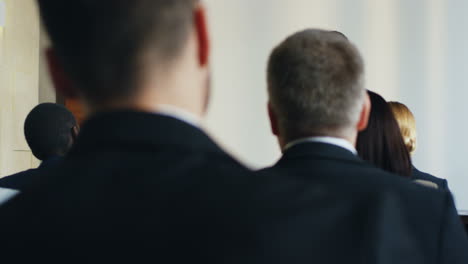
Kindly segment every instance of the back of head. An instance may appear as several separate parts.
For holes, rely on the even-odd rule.
[[[51,40],[59,61],[72,81],[78,93],[91,105],[98,105],[107,104],[116,100],[124,100],[135,95],[139,83],[143,77],[143,70],[148,61],[155,62],[163,68],[167,68],[170,63],[175,60],[183,48],[189,35],[193,19],[193,10],[197,0],[75,0],[71,1],[55,0],[38,0],[42,18]]]
[[[402,138],[399,127],[391,110],[385,99],[376,93],[369,91],[372,107],[367,129],[358,134],[357,146],[357,150],[360,156],[365,160],[384,170],[403,176],[410,177],[412,170],[412,166],[410,157]]]
[[[37,106],[29,113],[25,121],[24,128],[24,133],[28,144],[36,158],[43,160],[58,156],[64,156],[70,148],[73,142],[73,130],[76,125],[75,119],[72,113],[67,109],[61,105],[50,103],[45,103]]]
[[[332,31],[309,29],[292,35],[274,49],[269,59],[267,74],[268,74],[268,89],[271,107],[278,117],[279,128],[287,141],[308,136],[331,136],[342,137],[354,129],[354,125],[358,122],[361,109],[364,100],[365,90],[363,85],[364,75],[364,65],[361,56],[356,48],[343,34]]]
[[[407,106],[401,103],[397,102],[389,102],[389,105],[397,121],[406,146],[411,155],[415,152],[417,145],[417,139],[416,122],[414,116]]]

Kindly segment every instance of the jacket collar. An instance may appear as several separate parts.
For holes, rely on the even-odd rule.
[[[280,163],[284,161],[302,159],[323,159],[336,160],[356,162],[363,163],[362,159],[355,155],[347,149],[331,144],[324,143],[318,142],[306,142],[299,144],[295,145],[285,151],[283,156],[279,162]]]
[[[40,168],[47,168],[52,167],[58,164],[62,161],[63,158],[58,156],[53,156],[55,157],[52,157],[42,161],[39,167]]]
[[[284,147],[284,151],[296,145],[298,145],[304,143],[312,142],[319,143],[324,143],[333,145],[346,149],[350,151],[354,154],[356,155],[358,154],[355,148],[351,143],[344,139],[340,138],[332,137],[322,136],[320,137],[308,137],[295,140],[289,143]]]
[[[135,149],[140,150],[156,151],[163,146],[175,147],[175,146],[202,151],[222,152],[222,150],[200,129],[190,124],[178,119],[165,115],[132,111],[117,111],[113,112],[101,113],[95,115],[85,122],[75,145],[70,152],[70,156],[91,152],[98,150],[118,150],[123,149],[130,150]]]

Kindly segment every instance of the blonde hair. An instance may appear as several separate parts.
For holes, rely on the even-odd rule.
[[[411,155],[416,151],[417,139],[416,122],[414,116],[407,106],[401,103],[397,102],[388,102],[389,105],[397,121],[406,146]]]

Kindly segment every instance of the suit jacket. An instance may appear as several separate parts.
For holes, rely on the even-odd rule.
[[[252,173],[227,155],[206,135],[199,129],[182,121],[166,116],[154,114],[122,111],[100,114],[85,123],[73,148],[63,162],[57,167],[43,172],[40,181],[35,181],[33,189],[26,191],[0,208],[0,224],[3,228],[0,232],[0,253],[2,260],[13,258],[20,263],[29,261],[29,257],[36,261],[55,262],[108,263],[124,261],[131,263],[147,262],[186,263],[227,263],[241,257],[245,258],[250,254],[253,233],[249,213],[255,206],[253,195]]]
[[[439,189],[448,191],[449,190],[448,187],[447,180],[439,178],[427,173],[419,171],[416,167],[413,166],[412,175],[412,179],[415,180],[422,180],[431,182],[436,183]]]
[[[46,170],[54,166],[57,166],[62,159],[58,157],[54,157],[43,161],[39,167],[35,169],[31,169],[11,175],[0,179],[0,187],[5,188],[22,191],[30,187],[35,178],[39,176],[43,170]]]
[[[409,234],[408,223],[399,216],[401,202],[395,193],[360,192],[330,185],[325,189],[318,186],[304,185],[303,181],[274,174],[264,173],[253,174],[228,156],[199,129],[178,120],[165,116],[131,112],[117,112],[98,115],[85,124],[75,145],[69,155],[58,167],[44,173],[31,190],[27,190],[0,209],[0,257],[6,263],[44,262],[51,263],[107,263],[118,262],[139,263],[331,263],[413,264],[422,263],[418,246]],[[333,234],[349,234],[338,241]],[[393,228],[389,233],[388,226]]]
[[[334,145],[319,143],[303,143],[286,150],[283,156],[276,165],[261,172],[266,173],[278,173],[301,182],[304,187],[304,195],[310,195],[310,191],[330,188],[341,189],[345,192],[352,191],[354,195],[349,202],[368,199],[365,194],[376,192],[391,195],[399,210],[389,209],[385,203],[378,205],[387,216],[379,217],[379,211],[368,211],[367,216],[374,214],[374,218],[368,218],[364,226],[359,226],[359,222],[366,221],[365,214],[346,215],[346,207],[341,208],[337,206],[329,208],[320,214],[316,214],[315,223],[321,223],[322,229],[336,229],[335,233],[330,232],[322,242],[323,249],[335,245],[336,255],[331,255],[328,259],[339,259],[341,254],[352,256],[356,248],[363,248],[368,251],[372,247],[366,244],[365,238],[371,236],[371,242],[376,246],[381,245],[382,252],[391,250],[393,246],[385,245],[390,241],[400,241],[402,247],[412,247],[413,254],[406,252],[410,256],[414,257],[419,254],[423,258],[422,263],[468,263],[468,240],[462,224],[457,215],[450,193],[420,186],[404,178],[384,172],[363,161],[349,151]],[[397,217],[402,225],[398,228],[388,216]],[[306,223],[298,224],[298,230],[305,230]],[[393,263],[399,263],[406,258],[403,254],[401,258]],[[353,233],[349,229],[357,229],[361,232]],[[380,226],[384,231],[380,230],[374,226]],[[305,254],[296,250],[295,254]],[[407,227],[406,232],[400,227]],[[402,251],[392,256],[405,253]]]

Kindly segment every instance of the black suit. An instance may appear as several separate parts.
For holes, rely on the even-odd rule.
[[[411,244],[422,253],[423,263],[445,263],[449,264],[460,263],[468,263],[468,241],[462,225],[457,215],[451,195],[447,192],[438,191],[415,184],[401,177],[384,172],[364,162],[349,151],[334,145],[319,143],[303,143],[288,149],[276,165],[263,171],[269,173],[273,172],[302,181],[305,189],[315,186],[323,186],[320,188],[336,188],[355,192],[354,200],[358,201],[363,194],[371,192],[384,193],[393,193],[401,203],[399,209],[400,220],[408,225],[408,235],[410,239],[390,225],[386,227],[386,218],[376,218],[372,221],[374,225],[382,225],[392,238],[403,243],[412,239]],[[353,235],[347,231],[355,219],[350,217],[345,221],[341,222],[342,237],[329,238],[330,245],[341,243],[340,239],[354,241],[346,236]],[[338,226],[340,220],[325,214],[317,214],[316,222],[322,221],[324,226]],[[342,247],[336,247],[336,254],[340,255],[347,251]],[[356,248],[362,243],[363,239],[354,239]],[[379,243],[378,235],[376,235],[375,243]],[[414,254],[418,254],[418,250],[414,250]],[[339,211],[334,213],[339,216]]]
[[[36,262],[83,263],[108,263],[126,261],[130,263],[322,263],[422,264],[420,251],[415,244],[406,221],[400,217],[400,200],[394,193],[358,192],[335,186],[321,187],[308,185],[299,179],[262,173],[255,175],[230,158],[200,130],[181,121],[168,117],[143,113],[121,112],[97,116],[85,124],[73,149],[66,160],[57,168],[41,178],[33,190],[25,192],[0,209],[0,259],[5,262],[14,256],[16,262],[23,262],[29,257]],[[338,240],[334,239],[344,233],[348,234]]]
[[[248,251],[254,248],[248,243],[253,242],[248,213],[254,204],[248,194],[254,194],[251,173],[228,156],[200,130],[186,123],[167,116],[133,112],[118,112],[98,115],[84,125],[75,145],[67,157],[58,167],[43,174],[33,190],[25,192],[0,209],[0,259],[4,260],[13,257],[21,262],[30,257],[36,262],[58,262],[67,263],[71,261],[111,263],[117,261],[160,263],[226,263],[238,257],[252,255]]]
[[[413,166],[412,175],[412,179],[415,180],[422,180],[431,182],[436,183],[439,189],[448,191],[449,190],[448,187],[447,180],[436,177],[430,174],[419,171],[418,169]]]
[[[11,175],[0,179],[0,187],[5,188],[23,191],[31,186],[32,182],[36,181],[42,171],[46,171],[51,168],[58,165],[62,158],[54,157],[42,162],[39,167],[35,169],[31,169]]]

